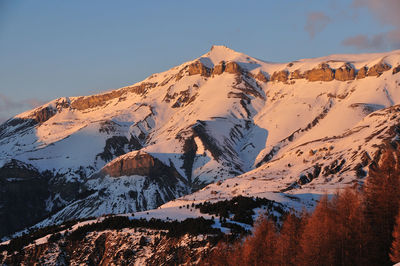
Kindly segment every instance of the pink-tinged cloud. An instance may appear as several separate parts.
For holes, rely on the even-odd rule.
[[[400,0],[353,0],[352,6],[356,8],[361,8],[365,7],[369,9],[372,14],[381,22],[385,24],[400,26],[400,18],[399,14],[400,10]]]
[[[400,0],[353,0],[352,4],[353,8],[367,8],[376,19],[383,25],[391,25],[394,29],[388,32],[384,32],[370,36],[364,35],[360,35],[348,38],[342,41],[342,44],[346,46],[352,46],[358,49],[367,50],[392,49],[400,49]]]
[[[308,13],[305,27],[303,28],[307,31],[311,38],[314,38],[316,34],[322,31],[331,21],[330,17],[325,14],[326,13],[320,12],[310,12],[312,13]]]
[[[374,50],[381,49],[385,48],[384,37],[382,34],[378,34],[371,37],[370,37],[366,35],[359,35],[352,37],[350,37],[342,41],[342,45],[347,46],[352,46],[360,50]]]

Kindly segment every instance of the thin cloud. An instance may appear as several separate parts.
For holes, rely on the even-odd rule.
[[[47,102],[39,99],[31,98],[19,101],[14,100],[5,95],[0,93],[0,123],[4,122],[14,114],[43,105],[43,104]]]
[[[393,26],[394,29],[388,32],[384,32],[369,36],[367,35],[360,35],[348,38],[342,41],[342,45],[347,46],[352,46],[358,49],[369,50],[394,49],[400,49],[400,0],[353,0],[352,6],[354,9],[367,8],[376,19],[383,25],[388,25]]]
[[[15,109],[21,108],[23,106],[22,102],[16,102],[11,99],[5,95],[4,94],[0,94],[0,111],[10,110]]]
[[[317,34],[323,30],[331,21],[330,17],[325,14],[326,13],[320,12],[312,12],[307,14],[307,18],[305,27],[303,28],[307,31],[311,38],[314,38],[316,34]]]
[[[365,7],[369,9],[374,16],[381,22],[385,24],[400,26],[400,18],[399,14],[400,8],[400,0],[353,0],[352,7],[357,8],[361,8]]]
[[[366,35],[358,35],[354,37],[350,37],[342,41],[342,45],[347,46],[352,46],[360,50],[376,50],[385,48],[384,39],[382,34],[378,34],[371,37],[370,37]]]

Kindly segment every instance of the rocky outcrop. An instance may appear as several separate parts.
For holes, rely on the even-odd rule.
[[[159,84],[156,82],[153,83],[149,82],[144,82],[139,85],[126,87],[120,90],[121,92],[120,96],[121,95],[125,93],[132,93],[140,95],[144,95],[148,90],[153,88],[157,86]],[[116,98],[115,96],[114,98]]]
[[[289,76],[290,81],[291,80],[298,79],[303,79],[305,77],[303,73],[300,72],[300,70],[294,70],[296,71],[291,72]]]
[[[202,76],[209,77],[211,74],[211,69],[206,67],[206,66],[199,61],[195,61],[195,62],[189,65],[188,68],[188,72],[190,76],[199,74]]]
[[[243,71],[237,62],[232,61],[230,62],[221,61],[219,64],[215,65],[212,71],[212,74],[217,75],[219,75],[225,72],[232,74],[239,74],[243,73]]]
[[[387,71],[391,69],[391,66],[386,63],[382,61],[373,66],[368,70],[367,76],[376,76],[378,77],[383,74],[383,72]]]
[[[179,94],[173,95],[173,99],[175,99],[175,97],[178,97],[175,102],[171,107],[173,108],[177,108],[185,106],[193,102],[196,98],[198,94],[197,93],[193,93],[192,94],[191,89],[186,89],[188,90],[180,91]]]
[[[355,80],[355,70],[353,66],[349,63],[345,63],[344,65],[339,68],[335,71],[335,79],[341,81]]]
[[[345,165],[346,160],[344,159],[343,159],[339,162],[336,158],[330,165],[326,165],[323,170],[322,175],[326,177],[327,176],[336,174],[341,170],[342,170],[344,163]]]
[[[268,78],[267,77],[263,72],[259,71],[255,76],[254,74],[254,78],[257,79],[257,80],[265,83],[268,82]]]
[[[156,178],[159,177],[169,177],[174,184],[179,179],[183,179],[174,167],[168,166],[156,158],[147,153],[143,152],[138,152],[131,156],[127,156],[123,157],[111,162],[101,169],[101,173],[109,175],[112,177],[128,176],[137,175]]]
[[[225,70],[225,61],[221,61],[218,65],[215,65],[213,69],[213,73],[214,75],[218,75],[222,74]]]
[[[181,159],[183,159],[183,163],[182,168],[184,169],[187,179],[191,185],[192,183],[192,175],[193,165],[195,160],[196,154],[196,152],[198,148],[195,141],[193,136],[191,137],[184,139],[183,152]]]
[[[356,78],[359,79],[365,78],[367,76],[368,68],[365,66],[361,68],[358,72]]]
[[[45,107],[38,110],[34,113],[32,117],[36,122],[41,123],[42,123],[48,120],[57,113],[57,110],[54,109],[50,107]]]
[[[241,68],[238,64],[238,63],[231,61],[233,62],[230,62],[226,63],[225,72],[233,74],[240,74],[242,73],[242,69]]]
[[[31,115],[28,116],[29,119],[33,119],[36,123],[43,123],[50,119],[52,117],[64,108],[69,108],[70,106],[70,101],[68,97],[63,97],[65,98],[60,98],[55,101],[51,104],[49,104],[36,108]]]
[[[148,90],[157,86],[157,83],[152,83],[144,82],[139,85],[127,87],[109,92],[97,95],[89,96],[83,96],[76,99],[72,101],[71,106],[73,109],[82,110],[103,106],[109,101],[120,97],[126,93],[133,93],[141,95],[145,94]]]
[[[271,77],[271,81],[275,81],[286,82],[288,79],[289,74],[287,70],[280,70],[282,71],[277,71],[273,73]]]
[[[107,93],[98,95],[88,96],[79,97],[79,98],[71,102],[71,107],[78,110],[83,110],[100,106],[105,105],[106,102],[115,98],[119,97],[123,94],[122,90],[118,90]]]
[[[399,72],[400,72],[400,65],[396,66],[398,67],[394,67],[392,73],[393,75]]]
[[[3,138],[11,136],[28,128],[33,127],[37,125],[37,121],[31,118],[27,119],[17,118],[13,118],[0,125],[0,138]]]
[[[134,137],[131,137],[129,141],[126,136],[111,136],[113,137],[107,139],[106,142],[103,152],[96,155],[98,156],[106,162],[110,161],[114,158],[122,155],[126,153],[126,148],[130,151],[134,150],[138,150],[143,147],[142,146],[138,140]]]
[[[318,67],[311,70],[306,71],[305,76],[308,81],[332,81],[334,78],[335,74],[334,70],[330,68],[330,66],[326,63],[321,63]]]
[[[297,184],[304,185],[319,177],[319,176],[321,172],[321,165],[317,163],[317,164],[310,168],[307,172],[300,175],[299,179],[297,182]]]
[[[218,161],[221,156],[223,156],[223,154],[222,147],[219,146],[217,142],[207,131],[207,122],[198,120],[196,124],[193,127],[194,136],[196,136],[200,138],[205,148],[206,149],[211,152],[212,155],[214,159]]]

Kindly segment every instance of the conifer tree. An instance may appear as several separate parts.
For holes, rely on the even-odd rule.
[[[399,209],[400,193],[400,185],[399,178],[400,174],[399,165],[396,160],[398,155],[394,149],[389,147],[382,151],[380,157],[379,164],[372,165],[369,172],[369,176],[364,187],[365,215],[369,228],[367,243],[368,249],[367,254],[370,264],[379,265],[391,265],[389,256],[392,239],[392,232],[395,222],[396,215]]]
[[[333,210],[327,195],[321,196],[321,198],[313,213],[309,219],[305,227],[300,241],[301,251],[299,257],[299,264],[304,265],[336,265],[337,260],[335,247],[338,241],[336,224],[335,218],[336,214]]]
[[[279,262],[280,265],[298,265],[298,253],[300,252],[299,247],[302,231],[304,226],[303,225],[304,220],[302,216],[298,217],[293,213],[288,213],[285,218],[277,241],[276,254],[276,258]]]
[[[395,227],[394,226],[392,237],[393,235],[393,240],[391,248],[390,257],[390,258],[393,263],[397,263],[400,262],[400,210],[397,216]]]
[[[332,208],[334,208],[336,214],[336,232],[338,241],[336,244],[336,261],[342,265],[365,265],[369,263],[366,260],[366,254],[365,237],[369,231],[364,218],[364,214],[362,198],[359,192],[354,189],[347,188],[335,196],[332,201]]]
[[[257,223],[254,229],[253,235],[249,236],[244,242],[242,248],[242,259],[243,265],[272,265],[276,264],[275,257],[275,253],[277,238],[277,234],[275,224],[271,221],[264,217],[257,222]]]

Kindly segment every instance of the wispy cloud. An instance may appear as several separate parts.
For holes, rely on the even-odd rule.
[[[366,35],[359,35],[352,37],[350,37],[342,41],[343,46],[352,46],[358,49],[363,50],[373,50],[382,49],[385,47],[384,38],[383,34],[378,34],[371,37],[370,37]]]
[[[358,49],[368,50],[387,49],[400,49],[400,0],[353,0],[352,6],[354,9],[367,8],[376,19],[383,25],[388,25],[393,26],[394,29],[388,32],[384,32],[372,35],[360,35],[348,38],[342,41],[342,45],[355,47]]]
[[[305,27],[303,28],[307,31],[311,38],[314,38],[316,34],[322,31],[331,21],[330,17],[325,14],[326,13],[320,12],[312,12],[307,14],[307,18]]]
[[[37,107],[47,102],[39,99],[32,98],[26,99],[19,101],[14,100],[9,97],[5,95],[0,93],[0,123],[4,122],[6,120],[12,116],[12,114],[18,113],[28,109],[31,109]]]

